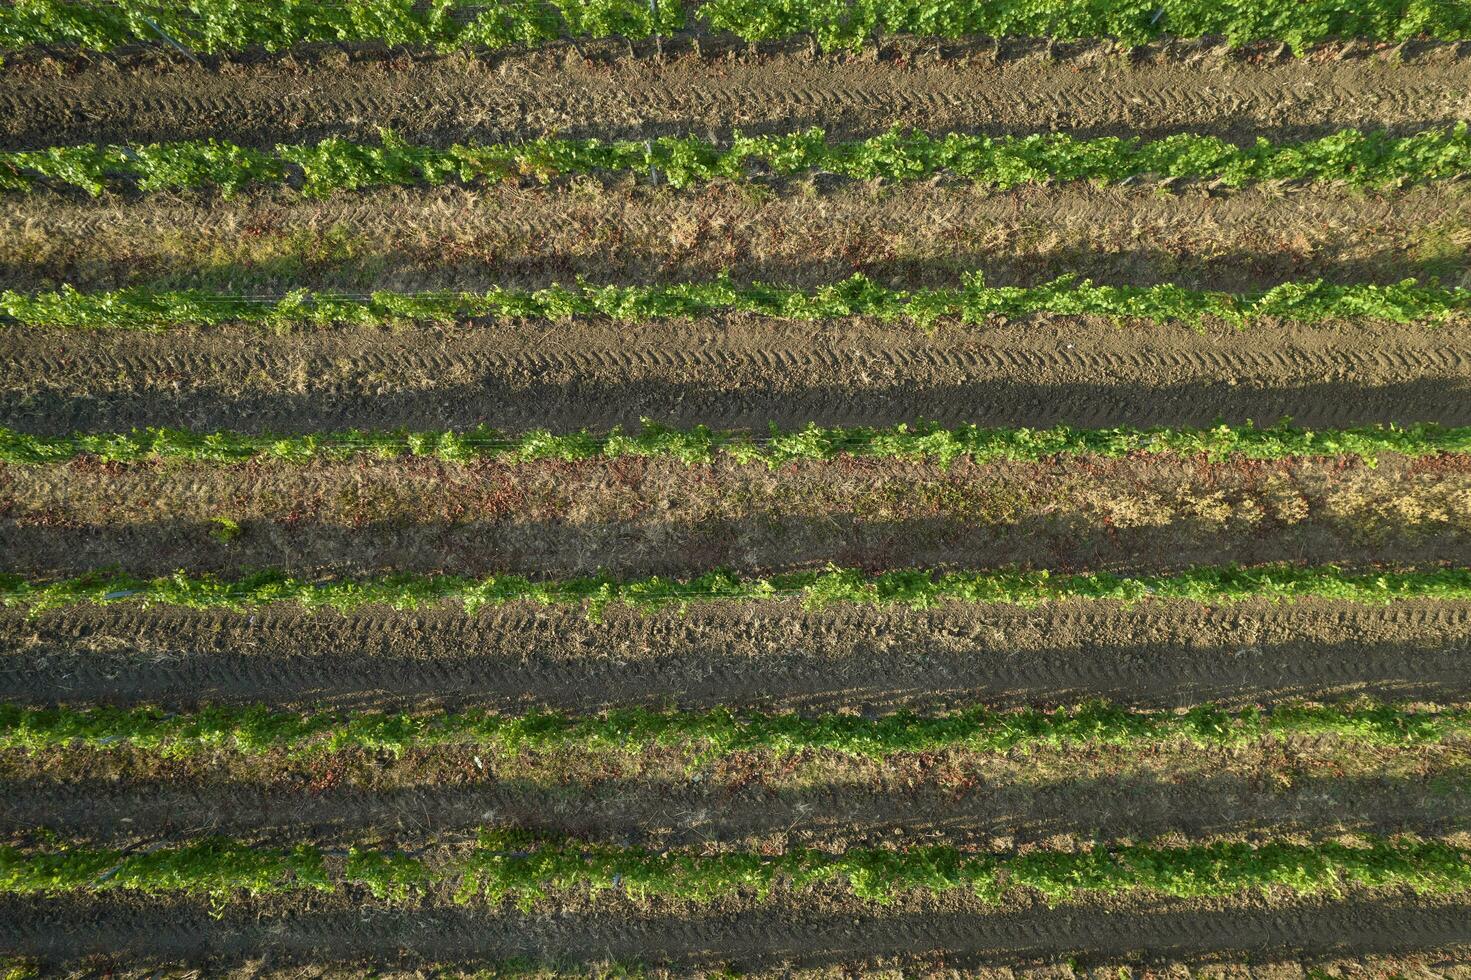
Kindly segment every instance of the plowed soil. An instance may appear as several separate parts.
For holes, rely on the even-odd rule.
[[[1471,499],[1471,458],[1451,457],[1415,462],[1398,456],[1368,463],[1335,459],[1250,463],[1144,456],[1119,460],[1067,457],[1036,464],[958,462],[947,468],[901,461],[811,463],[777,468],[724,461],[710,466],[643,460],[458,465],[425,460],[300,464],[109,466],[80,461],[72,465],[0,467],[0,547],[13,571],[43,577],[76,575],[98,567],[125,567],[135,574],[166,575],[179,568],[229,575],[238,568],[281,567],[298,574],[417,572],[479,575],[508,572],[563,577],[606,571],[622,577],[696,576],[718,565],[757,575],[837,564],[867,567],[1032,567],[1169,573],[1192,565],[1283,561],[1430,566],[1459,560],[1471,542],[1464,502]]]
[[[92,142],[150,142],[211,137],[262,146],[334,135],[373,140],[384,127],[414,141],[444,144],[471,139],[497,141],[546,135],[611,138],[780,131],[819,126],[839,138],[866,137],[896,126],[1012,134],[1062,129],[1076,134],[1157,137],[1186,130],[1236,138],[1300,139],[1348,128],[1389,128],[1403,132],[1450,124],[1466,116],[1471,60],[1442,45],[1407,61],[1354,53],[1342,60],[1288,59],[1268,64],[1242,64],[1221,46],[1176,56],[1163,51],[1135,62],[1094,49],[1056,62],[1040,52],[993,62],[989,54],[936,60],[932,48],[908,56],[896,46],[885,59],[812,58],[805,53],[699,58],[584,60],[573,53],[506,58],[495,63],[463,58],[305,65],[289,59],[207,68],[181,66],[120,72],[107,62],[59,78],[37,69],[9,76],[0,98],[0,148],[21,148]]]
[[[60,961],[106,953],[132,962],[182,959],[219,966],[237,964],[269,947],[273,962],[325,964],[366,958],[385,964],[508,959],[515,956],[555,962],[608,958],[699,967],[839,966],[877,957],[942,953],[951,967],[1009,962],[1017,958],[1078,954],[1159,960],[1282,955],[1289,952],[1305,958],[1432,951],[1449,956],[1471,944],[1471,907],[1456,899],[1403,903],[1374,896],[1284,903],[1251,900],[1229,903],[1092,903],[1060,910],[982,911],[959,899],[952,908],[895,908],[878,914],[868,905],[843,902],[774,903],[754,908],[670,913],[614,906],[603,911],[511,916],[458,908],[395,911],[363,909],[296,910],[292,915],[261,918],[252,910],[228,910],[217,919],[195,905],[133,907],[123,901],[0,901],[0,948]]]
[[[462,428],[484,423],[507,430],[636,427],[642,417],[666,424],[761,430],[770,425],[890,425],[898,418],[992,425],[1199,425],[1290,417],[1306,427],[1421,420],[1463,425],[1471,421],[1471,348],[1465,327],[1379,326],[1222,328],[1198,332],[1180,325],[1118,325],[1099,320],[1046,318],[994,327],[954,327],[927,334],[907,325],[841,321],[807,325],[739,318],[616,324],[591,321],[487,325],[444,331],[318,330],[276,337],[259,330],[76,333],[14,328],[0,332],[0,421],[32,432],[109,431],[149,425],[294,433],[349,428]]]
[[[247,193],[225,201],[210,195],[80,200],[47,193],[11,199],[0,213],[0,287],[19,289],[107,289],[150,284],[269,296],[302,287],[334,291],[537,288],[583,276],[596,283],[669,283],[710,280],[727,271],[737,282],[760,280],[814,288],[860,272],[897,288],[959,286],[964,273],[980,270],[993,285],[1029,285],[1070,273],[1121,286],[1172,282],[1189,288],[1252,291],[1302,279],[1390,284],[1409,277],[1459,283],[1471,267],[1471,186],[1445,182],[1380,193],[1318,186],[1245,188],[1231,193],[1075,184],[1001,192],[927,182],[861,186],[798,182],[780,189],[719,183],[678,191],[659,185],[582,181],[565,188],[377,189],[312,201],[290,191]]]
[[[1387,749],[1353,741],[1294,739],[1289,742],[1207,749],[1176,745],[1107,748],[1089,745],[998,754],[947,752],[860,761],[817,752],[788,757],[757,753],[691,766],[687,752],[667,759],[570,759],[553,752],[506,760],[474,747],[411,752],[401,760],[352,751],[294,761],[280,755],[173,760],[145,751],[76,749],[31,755],[0,754],[0,833],[21,834],[39,825],[98,846],[142,846],[158,839],[190,835],[206,822],[214,833],[279,842],[305,838],[339,848],[382,835],[398,840],[427,834],[467,843],[491,818],[552,835],[608,839],[657,849],[718,843],[733,848],[845,847],[937,843],[980,848],[1156,838],[1176,834],[1192,840],[1286,835],[1315,841],[1359,833],[1441,835],[1471,833],[1471,795],[1465,746]]]
[[[1073,703],[1099,697],[1143,707],[1176,707],[1210,700],[1233,706],[1304,697],[1333,699],[1365,694],[1389,700],[1471,701],[1471,604],[1408,602],[1380,608],[1325,602],[1204,608],[1189,604],[1149,603],[1128,611],[1086,601],[1036,609],[952,607],[923,611],[843,608],[808,613],[795,603],[695,605],[687,613],[640,614],[610,608],[603,623],[590,623],[580,611],[515,605],[468,616],[458,609],[409,612],[305,613],[277,606],[237,613],[119,605],[58,611],[31,618],[13,611],[0,616],[1,679],[10,699],[21,703],[140,702],[188,707],[204,701],[335,707],[458,705],[592,709],[619,705],[934,708],[983,702],[1001,705]]]

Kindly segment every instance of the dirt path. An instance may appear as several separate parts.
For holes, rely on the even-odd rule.
[[[812,462],[790,467],[636,459],[461,465],[423,459],[304,464],[260,462],[235,466],[180,463],[111,467],[80,460],[64,465],[0,467],[0,548],[10,572],[52,578],[110,566],[149,576],[181,569],[230,575],[243,568],[280,567],[298,574],[377,574],[412,571],[479,575],[512,572],[564,578],[604,571],[623,577],[698,575],[718,565],[754,575],[839,564],[867,567],[1034,567],[1169,573],[1192,565],[1281,561],[1419,566],[1462,562],[1471,551],[1471,528],[1460,518],[1461,502],[1471,497],[1471,456],[1415,462],[1388,456],[1372,466],[1329,459],[1248,463],[1160,456],[1113,460],[1073,458],[1036,463],[926,465],[899,460]]]
[[[924,182],[874,186],[839,185],[809,195],[796,186],[779,193],[720,183],[683,192],[643,185],[460,189],[377,189],[312,201],[290,192],[262,192],[221,200],[208,195],[80,200],[47,194],[8,198],[0,212],[0,288],[43,290],[65,281],[80,289],[112,289],[148,283],[275,295],[303,287],[330,291],[537,288],[583,276],[595,282],[662,284],[710,280],[727,271],[736,281],[772,281],[814,289],[860,272],[897,288],[958,286],[965,272],[981,271],[993,285],[1029,285],[1070,273],[1115,285],[1177,284],[1191,288],[1251,291],[1302,279],[1389,284],[1408,278],[1458,283],[1466,273],[1471,239],[1471,187],[1449,181],[1380,193],[1305,187],[1252,187],[1225,194],[1080,184],[1022,188],[1006,193]]]
[[[365,835],[472,834],[493,819],[553,834],[589,835],[658,847],[779,839],[787,846],[852,847],[904,836],[961,845],[1005,836],[1021,846],[1061,835],[1100,840],[1180,834],[1196,839],[1214,835],[1307,835],[1319,839],[1345,833],[1441,835],[1471,830],[1471,799],[1464,792],[1432,791],[1438,773],[1424,777],[1306,776],[1286,768],[1226,766],[1213,775],[1151,771],[1123,774],[1097,773],[1039,784],[980,778],[960,789],[922,781],[901,793],[838,785],[776,788],[758,781],[741,789],[690,782],[673,785],[636,779],[556,786],[505,778],[399,787],[257,785],[173,775],[119,780],[102,774],[61,782],[43,777],[0,779],[0,833],[20,833],[39,826],[104,845],[199,832],[279,838],[362,839]],[[81,751],[68,758],[79,771],[96,757]]]
[[[261,331],[75,333],[13,328],[0,333],[0,423],[29,432],[112,431],[151,425],[295,432],[355,427],[436,429],[490,424],[506,430],[635,427],[643,417],[667,424],[764,430],[769,424],[884,425],[916,419],[1001,425],[1198,425],[1289,417],[1306,426],[1423,421],[1471,423],[1471,347],[1465,327],[1355,326],[1338,329],[1266,326],[1198,332],[1178,325],[1120,327],[1106,322],[1058,318],[991,328],[948,328],[929,335],[907,326],[840,321],[808,325],[734,318],[625,325],[584,321],[401,332],[321,330],[276,337]]]
[[[1241,64],[1222,49],[1130,65],[1123,57],[1092,56],[1051,61],[1042,52],[993,64],[988,54],[954,60],[892,60],[836,58],[812,60],[806,53],[703,59],[687,55],[665,62],[620,58],[606,65],[548,53],[490,63],[462,58],[302,65],[290,60],[227,65],[217,70],[178,67],[120,72],[106,66],[49,78],[39,70],[10,73],[0,91],[0,147],[19,148],[94,142],[146,142],[212,137],[259,145],[336,135],[372,139],[384,126],[413,141],[514,140],[545,135],[645,138],[653,135],[780,131],[819,126],[842,138],[871,136],[895,125],[1005,133],[1063,130],[1078,134],[1156,137],[1182,131],[1213,133],[1231,139],[1299,139],[1353,127],[1409,131],[1450,124],[1466,116],[1471,61],[1447,45],[1403,62],[1361,55],[1337,61],[1297,59]]]
[[[1365,694],[1388,700],[1471,701],[1471,604],[1417,602],[1374,608],[1317,601],[1277,607],[1255,604],[1208,609],[1188,604],[1147,604],[1129,611],[1082,602],[1037,609],[949,607],[922,612],[843,607],[808,614],[788,603],[694,606],[685,614],[642,615],[611,609],[600,625],[574,611],[515,606],[468,616],[454,610],[307,614],[273,607],[243,614],[122,605],[59,611],[31,619],[13,611],[0,616],[0,685],[16,703],[144,702],[188,706],[204,701],[353,707],[433,704],[586,709],[632,705],[935,708],[984,701],[999,705],[1076,702],[1099,696],[1138,707],[1185,706],[1209,700],[1235,706],[1299,697],[1337,698]]]
[[[1178,902],[1130,908],[1092,904],[1064,909],[984,913],[974,909],[874,912],[871,906],[842,909],[843,915],[774,903],[749,910],[670,915],[632,910],[529,916],[498,915],[468,909],[299,911],[289,916],[258,918],[252,913],[227,912],[217,920],[198,907],[159,905],[144,909],[117,902],[3,900],[0,904],[0,948],[55,961],[105,953],[134,963],[184,958],[218,968],[269,953],[272,963],[368,962],[387,965],[526,957],[554,962],[614,959],[698,967],[845,966],[882,956],[943,954],[948,967],[1010,962],[1027,957],[1142,955],[1148,961],[1204,958],[1212,954],[1315,957],[1462,950],[1471,943],[1471,906],[1456,900],[1409,902],[1358,897],[1342,901],[1306,901],[1272,908],[1256,901],[1190,906]]]

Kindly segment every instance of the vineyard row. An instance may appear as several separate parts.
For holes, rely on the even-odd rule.
[[[1314,598],[1377,604],[1414,599],[1471,600],[1471,569],[1451,568],[1418,571],[1346,570],[1333,565],[1311,566],[1270,564],[1247,567],[1232,565],[1196,567],[1173,574],[1121,576],[1106,572],[1068,574],[1018,570],[934,572],[912,568],[872,575],[850,567],[749,578],[721,569],[685,581],[654,577],[622,581],[603,576],[541,581],[508,574],[483,578],[403,573],[363,579],[305,579],[267,570],[236,580],[183,573],[151,579],[101,572],[65,579],[33,582],[15,574],[0,575],[0,603],[37,612],[86,603],[132,602],[198,608],[245,609],[278,602],[348,611],[373,604],[406,610],[458,602],[470,615],[484,607],[519,601],[584,608],[595,621],[609,605],[645,610],[684,606],[690,602],[798,600],[809,608],[848,603],[926,608],[942,602],[1031,605],[1068,600],[1108,600],[1132,605],[1149,599],[1225,603],[1257,600],[1290,601]]]
[[[861,141],[829,141],[819,127],[783,135],[737,136],[725,145],[694,136],[628,142],[546,137],[513,144],[467,144],[444,148],[406,143],[385,130],[380,143],[359,143],[332,136],[315,144],[279,145],[267,151],[215,140],[136,145],[87,145],[0,152],[0,191],[24,192],[45,188],[78,188],[96,196],[111,186],[148,192],[210,187],[228,196],[250,185],[292,183],[309,196],[373,186],[492,182],[527,177],[543,181],[570,174],[611,173],[647,174],[652,170],[674,187],[720,178],[738,180],[762,173],[789,176],[821,172],[857,179],[913,180],[946,174],[1001,190],[1026,184],[1088,180],[1107,183],[1148,176],[1218,181],[1230,187],[1275,180],[1342,181],[1357,185],[1380,186],[1456,177],[1471,169],[1471,131],[1464,123],[1405,136],[1349,130],[1307,141],[1271,142],[1263,138],[1243,147],[1210,135],[1178,134],[1153,141],[1116,137],[1080,138],[1062,133],[996,137],[953,132],[937,136],[898,129]]]
[[[1299,704],[1231,711],[1207,703],[1183,712],[1129,710],[1099,701],[1070,708],[994,711],[981,706],[927,717],[904,712],[877,718],[848,714],[799,715],[794,713],[733,712],[722,707],[706,712],[621,709],[585,717],[543,712],[518,715],[471,711],[418,714],[375,712],[281,712],[260,705],[247,707],[209,706],[193,712],[170,712],[151,707],[28,708],[0,703],[0,749],[33,752],[55,749],[139,749],[172,758],[224,751],[251,755],[280,751],[297,759],[354,749],[392,753],[451,746],[513,754],[523,749],[638,752],[657,746],[686,748],[707,759],[745,751],[783,753],[824,750],[869,757],[948,750],[1003,751],[1021,747],[1097,744],[1139,746],[1178,742],[1213,746],[1306,736],[1327,736],[1391,745],[1443,742],[1471,735],[1471,711],[1425,710],[1366,703],[1346,707]]]
[[[962,287],[910,290],[885,287],[860,274],[811,291],[763,283],[739,286],[727,279],[665,286],[579,285],[526,290],[497,287],[486,292],[374,293],[362,297],[298,290],[278,299],[134,287],[114,291],[81,292],[71,288],[32,294],[0,290],[0,320],[36,328],[157,330],[185,326],[253,325],[276,331],[334,326],[384,327],[415,323],[448,323],[471,318],[512,318],[562,321],[577,316],[635,322],[658,318],[746,314],[803,321],[862,316],[889,322],[906,320],[922,328],[933,328],[941,319],[976,325],[1001,317],[1092,315],[1122,321],[1182,322],[1199,327],[1208,319],[1239,326],[1268,319],[1307,323],[1352,319],[1406,323],[1439,321],[1471,310],[1471,289],[1405,280],[1394,285],[1333,284],[1318,280],[1283,283],[1264,291],[1237,294],[1186,289],[1177,285],[1125,286],[1099,285],[1067,276],[1036,286],[988,286],[979,272],[968,274]]]
[[[118,891],[210,897],[219,903],[241,894],[256,896],[299,891],[334,892],[347,886],[362,886],[379,899],[404,902],[437,887],[452,887],[456,902],[514,900],[524,908],[571,890],[625,893],[634,897],[661,896],[700,903],[745,891],[765,899],[779,883],[795,890],[830,881],[845,881],[860,898],[884,903],[903,893],[966,891],[993,903],[1013,889],[1031,889],[1051,904],[1085,893],[1119,894],[1140,891],[1178,897],[1226,896],[1278,887],[1299,894],[1339,893],[1344,887],[1406,888],[1420,894],[1441,894],[1471,889],[1471,853],[1437,841],[1373,839],[1362,847],[1335,843],[1216,843],[1179,847],[1128,846],[1076,852],[972,853],[936,845],[893,850],[863,848],[834,853],[805,849],[770,856],[752,853],[695,854],[543,841],[515,831],[484,833],[476,849],[436,861],[400,851],[353,848],[330,866],[322,850],[305,844],[289,849],[254,847],[222,837],[136,852],[78,847],[44,852],[0,847],[0,894],[57,895]]]
[[[127,44],[170,40],[199,52],[220,52],[262,47],[275,52],[305,42],[376,42],[444,50],[534,45],[565,37],[646,37],[689,29],[727,34],[751,41],[807,36],[824,50],[857,49],[876,38],[898,34],[950,38],[970,36],[1022,36],[1067,39],[1105,37],[1136,45],[1160,36],[1222,36],[1237,45],[1260,39],[1282,40],[1300,52],[1311,43],[1340,38],[1457,40],[1471,36],[1471,5],[1464,0],[1370,0],[1349,6],[1335,0],[1258,0],[1248,3],[1221,3],[1204,0],[999,0],[985,3],[947,3],[940,0],[683,0],[649,4],[641,0],[503,0],[489,6],[454,0],[303,0],[278,5],[257,0],[112,0],[106,3],[71,0],[15,0],[0,7],[0,49],[62,44],[103,51]]]

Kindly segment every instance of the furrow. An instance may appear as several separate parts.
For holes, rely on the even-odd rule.
[[[185,68],[118,75],[98,69],[61,77],[14,72],[0,96],[0,146],[7,149],[90,142],[149,142],[211,136],[263,146],[333,135],[370,139],[383,126],[416,141],[508,140],[547,135],[641,138],[658,135],[773,131],[817,125],[848,138],[873,135],[896,125],[1003,133],[1063,130],[1079,134],[1159,136],[1182,131],[1207,132],[1233,139],[1319,135],[1346,127],[1387,128],[1408,132],[1464,118],[1471,61],[1436,56],[1402,64],[1375,59],[1242,65],[1218,57],[1197,65],[1105,58],[1087,71],[1036,57],[997,65],[970,61],[861,61],[779,55],[712,64],[692,57],[601,65],[568,62],[549,67],[545,56],[497,66],[460,58],[407,64],[349,63],[306,74],[270,61],[234,66],[228,71]]]
[[[812,710],[848,707],[940,709],[980,702],[1006,707],[1105,698],[1136,707],[1178,707],[1211,700],[1233,707],[1305,697],[1333,700],[1365,694],[1382,700],[1470,701],[1471,609],[1460,603],[1357,608],[1307,602],[1210,613],[1184,603],[1157,609],[1074,611],[1066,605],[1032,611],[955,609],[891,612],[858,608],[805,613],[798,608],[693,607],[686,613],[631,614],[610,610],[604,623],[589,623],[580,612],[513,606],[468,616],[454,610],[343,615],[268,608],[249,613],[199,612],[165,608],[78,608],[30,619],[13,612],[3,617],[1,682],[15,703],[144,703],[185,706],[214,702],[353,708],[416,705],[586,709],[635,705],[787,707]]]
[[[813,326],[733,320],[623,325],[586,322],[408,332],[317,331],[279,337],[248,331],[77,337],[63,332],[11,329],[0,340],[0,424],[48,435],[152,425],[294,432],[339,428],[470,427],[484,422],[506,430],[635,427],[643,417],[667,424],[762,429],[770,425],[887,425],[904,418],[990,425],[1200,425],[1286,418],[1310,427],[1392,422],[1471,423],[1471,351],[1460,328],[1268,327],[1201,333],[1177,326],[1135,328],[1050,317],[1004,327],[922,333],[914,329],[845,322]]]
[[[1464,950],[1471,941],[1471,907],[1455,900],[1417,903],[1361,898],[1343,901],[1306,901],[1270,909],[1246,902],[1201,909],[1173,904],[1127,908],[1084,907],[1053,911],[1023,910],[988,914],[933,909],[884,913],[853,909],[841,917],[781,906],[675,915],[633,908],[608,914],[569,911],[545,916],[498,915],[462,909],[301,911],[282,918],[228,911],[216,918],[189,906],[143,909],[112,902],[6,900],[0,907],[0,948],[61,961],[102,953],[125,961],[185,958],[232,966],[269,951],[275,964],[361,962],[399,966],[472,959],[528,957],[561,962],[610,959],[673,964],[693,968],[723,964],[739,968],[842,965],[870,957],[943,954],[949,967],[1012,962],[1021,957],[1060,957],[1070,953],[1121,956],[1147,951],[1148,957],[1206,959],[1216,953],[1317,956]]]
[[[489,775],[453,784],[366,787],[340,785],[303,789],[180,775],[163,778],[81,778],[59,782],[39,777],[0,779],[0,833],[23,833],[36,826],[102,843],[196,833],[203,827],[223,835],[347,839],[373,835],[473,834],[491,819],[549,834],[593,835],[639,844],[669,847],[776,837],[809,846],[893,838],[898,830],[908,840],[984,841],[1001,835],[1021,844],[1043,843],[1059,834],[1104,840],[1165,835],[1304,835],[1327,838],[1346,833],[1443,835],[1471,831],[1471,808],[1464,793],[1430,790],[1435,774],[1424,780],[1400,776],[1316,778],[1278,773],[1286,787],[1270,785],[1270,774],[1236,771],[1203,775],[1156,772],[1087,776],[1037,785],[973,778],[963,790],[922,782],[901,793],[828,783],[802,787],[692,783],[677,785],[633,779],[603,779],[590,784],[562,785]],[[90,764],[87,753],[65,757],[80,768]],[[452,753],[456,762],[470,762],[468,751]]]

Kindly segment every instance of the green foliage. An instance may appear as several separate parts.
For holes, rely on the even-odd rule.
[[[240,892],[255,896],[305,889],[333,891],[319,852],[306,844],[287,850],[264,849],[221,838],[209,838],[180,847],[152,849],[129,853],[113,850],[76,849],[43,853],[24,853],[14,848],[0,847],[0,894],[53,895],[81,891],[133,891],[151,895],[178,894],[224,899]]]
[[[1410,839],[1372,839],[1366,844],[1213,843],[1180,847],[1127,846],[1070,852],[1038,851],[1022,855],[966,852],[938,845],[898,850],[859,848],[837,853],[803,849],[779,854],[661,852],[559,841],[522,843],[518,836],[489,833],[469,856],[433,865],[407,854],[353,849],[343,883],[369,883],[377,898],[400,903],[431,883],[454,883],[459,903],[513,901],[525,910],[558,894],[622,892],[634,897],[662,896],[702,904],[740,892],[762,900],[781,882],[797,890],[830,880],[845,881],[860,898],[883,904],[904,893],[966,891],[993,902],[1010,889],[1033,890],[1049,905],[1089,893],[1118,894],[1138,891],[1184,898],[1213,897],[1281,889],[1297,894],[1338,894],[1346,885],[1405,889],[1427,896],[1471,889],[1471,854],[1448,844]],[[288,851],[252,848],[227,840],[212,840],[139,854],[79,849],[45,853],[0,847],[0,894],[55,895],[125,888],[149,894],[207,895],[218,902],[243,892],[252,895],[304,889],[333,892],[341,883],[325,874],[322,853],[307,844]],[[380,890],[371,883],[392,880]]]
[[[101,571],[61,580],[31,581],[14,574],[0,575],[0,603],[34,612],[86,603],[132,602],[199,608],[242,609],[283,602],[346,611],[377,605],[403,610],[459,603],[471,616],[481,608],[516,601],[583,607],[595,621],[609,604],[645,610],[683,608],[695,601],[799,599],[810,609],[840,603],[926,608],[944,602],[1032,605],[1071,599],[1105,600],[1131,605],[1148,600],[1180,600],[1211,604],[1261,600],[1280,602],[1317,598],[1377,604],[1413,599],[1471,600],[1471,569],[1449,568],[1421,571],[1346,570],[1333,565],[1307,566],[1278,563],[1245,567],[1237,565],[1200,566],[1173,574],[1122,576],[1106,572],[1066,574],[1021,570],[933,572],[911,568],[871,575],[836,567],[764,577],[743,577],[722,568],[685,581],[654,577],[622,581],[603,576],[537,581],[510,574],[483,578],[403,573],[370,578],[307,580],[269,569],[235,581],[181,572],[151,580]]]
[[[805,321],[861,316],[931,328],[940,318],[981,326],[995,316],[1020,317],[1036,314],[1091,315],[1122,321],[1182,322],[1199,327],[1207,318],[1240,327],[1269,318],[1305,323],[1361,318],[1395,323],[1436,322],[1471,310],[1471,289],[1405,280],[1395,285],[1288,282],[1264,291],[1238,294],[1190,290],[1171,284],[1144,286],[1102,286],[1067,276],[1036,286],[987,286],[977,273],[959,288],[908,290],[880,286],[859,273],[847,280],[811,291],[760,283],[737,289],[726,280],[669,286],[559,285],[533,291],[498,288],[485,292],[402,294],[378,292],[366,297],[346,297],[297,291],[276,300],[204,292],[131,287],[109,292],[83,293],[65,285],[60,291],[31,294],[0,290],[0,318],[28,327],[85,330],[159,330],[229,324],[256,325],[279,332],[332,326],[385,327],[411,323],[443,323],[481,317],[563,320],[576,316],[607,318],[619,322],[738,313]]]
[[[985,428],[967,424],[947,429],[933,423],[901,424],[886,429],[808,427],[786,433],[775,427],[764,437],[697,426],[688,430],[669,429],[646,420],[639,432],[553,434],[540,430],[512,436],[486,427],[460,432],[357,431],[289,436],[218,432],[203,434],[164,428],[136,429],[130,432],[41,437],[0,427],[0,462],[27,465],[62,463],[84,455],[111,462],[172,460],[225,464],[248,461],[306,462],[316,460],[427,458],[466,463],[483,460],[512,464],[548,459],[574,461],[638,456],[676,459],[691,465],[711,463],[721,458],[778,467],[798,462],[851,457],[932,461],[945,467],[957,460],[1030,462],[1077,455],[1115,458],[1138,454],[1204,456],[1216,462],[1232,459],[1274,460],[1313,457],[1353,457],[1374,466],[1381,455],[1392,454],[1413,458],[1471,453],[1471,427],[1444,427],[1431,424],[1310,430],[1284,424],[1268,427],[1222,425],[1211,428]],[[234,537],[237,528],[229,518],[218,517],[220,538]]]
[[[502,0],[489,6],[454,0],[293,0],[276,4],[252,0],[105,0],[19,0],[0,7],[0,49],[62,44],[103,51],[122,45],[161,40],[159,31],[195,52],[226,52],[260,47],[277,52],[302,43],[376,41],[397,46],[427,47],[446,52],[461,48],[499,49],[514,45],[534,45],[566,36],[601,37],[620,35],[639,38],[681,30],[685,25],[685,6],[676,2],[661,3],[657,23],[646,0]]]
[[[698,19],[708,29],[750,40],[779,39],[810,33],[825,50],[856,49],[875,37],[900,33],[952,38],[973,35],[1073,38],[1106,37],[1137,44],[1159,36],[1223,35],[1236,45],[1259,39],[1281,39],[1300,51],[1314,42],[1347,37],[1400,40],[1423,37],[1451,40],[1471,37],[1471,6],[1463,0],[1374,0],[1351,6],[1336,0],[1267,0],[1219,2],[1204,0],[991,0],[985,3],[955,3],[944,0],[719,0],[660,3],[657,25],[643,0],[506,0],[487,7],[449,0],[421,4],[408,0],[297,0],[272,4],[254,0],[194,0],[187,4],[165,0],[18,0],[0,8],[0,48],[62,43],[98,50],[160,38],[148,21],[184,45],[205,53],[261,46],[274,51],[308,41],[367,41],[450,50],[461,47],[501,48],[513,45],[531,45],[566,36],[639,38],[676,31]]]
[[[1471,712],[1412,710],[1381,703],[1345,707],[1290,703],[1271,710],[1229,711],[1207,703],[1184,712],[1132,711],[1098,701],[1071,708],[995,711],[980,707],[926,717],[905,712],[874,718],[845,714],[815,715],[621,709],[584,717],[542,712],[519,715],[474,711],[416,714],[371,712],[274,712],[265,707],[207,707],[197,712],[169,713],[153,708],[98,707],[38,709],[0,703],[0,750],[36,751],[77,747],[101,750],[127,747],[178,757],[225,751],[253,754],[280,751],[299,759],[352,748],[400,755],[407,750],[459,746],[512,754],[523,749],[640,753],[657,746],[684,748],[706,759],[748,750],[782,753],[821,750],[878,758],[896,754],[950,750],[997,751],[1053,745],[1102,744],[1141,747],[1180,741],[1200,745],[1226,745],[1297,736],[1328,736],[1391,745],[1434,743],[1471,735]],[[413,884],[393,877],[402,869],[366,858],[349,869],[377,892]]]
[[[727,146],[692,137],[664,136],[649,142],[543,138],[517,144],[455,145],[444,148],[407,144],[386,131],[378,144],[358,144],[332,136],[314,145],[279,145],[273,150],[259,150],[214,140],[140,146],[81,146],[0,152],[0,190],[22,192],[48,187],[71,187],[97,196],[109,187],[136,186],[142,192],[213,187],[228,195],[250,184],[276,184],[299,178],[304,193],[315,196],[372,186],[494,182],[521,175],[544,181],[571,174],[656,171],[675,188],[713,179],[740,179],[759,174],[796,175],[822,171],[856,179],[912,180],[947,174],[999,190],[1034,183],[1088,180],[1105,183],[1146,175],[1215,180],[1233,188],[1268,180],[1331,180],[1366,186],[1385,186],[1460,176],[1471,168],[1471,131],[1463,124],[1406,136],[1349,130],[1309,141],[1236,146],[1211,136],[1179,134],[1152,142],[1120,137],[1079,138],[1061,133],[995,137],[951,132],[940,136],[897,129],[862,141],[828,141],[820,128],[782,135],[736,136]],[[831,295],[840,304],[862,296],[861,280]],[[671,291],[666,301],[677,308],[680,298]]]

